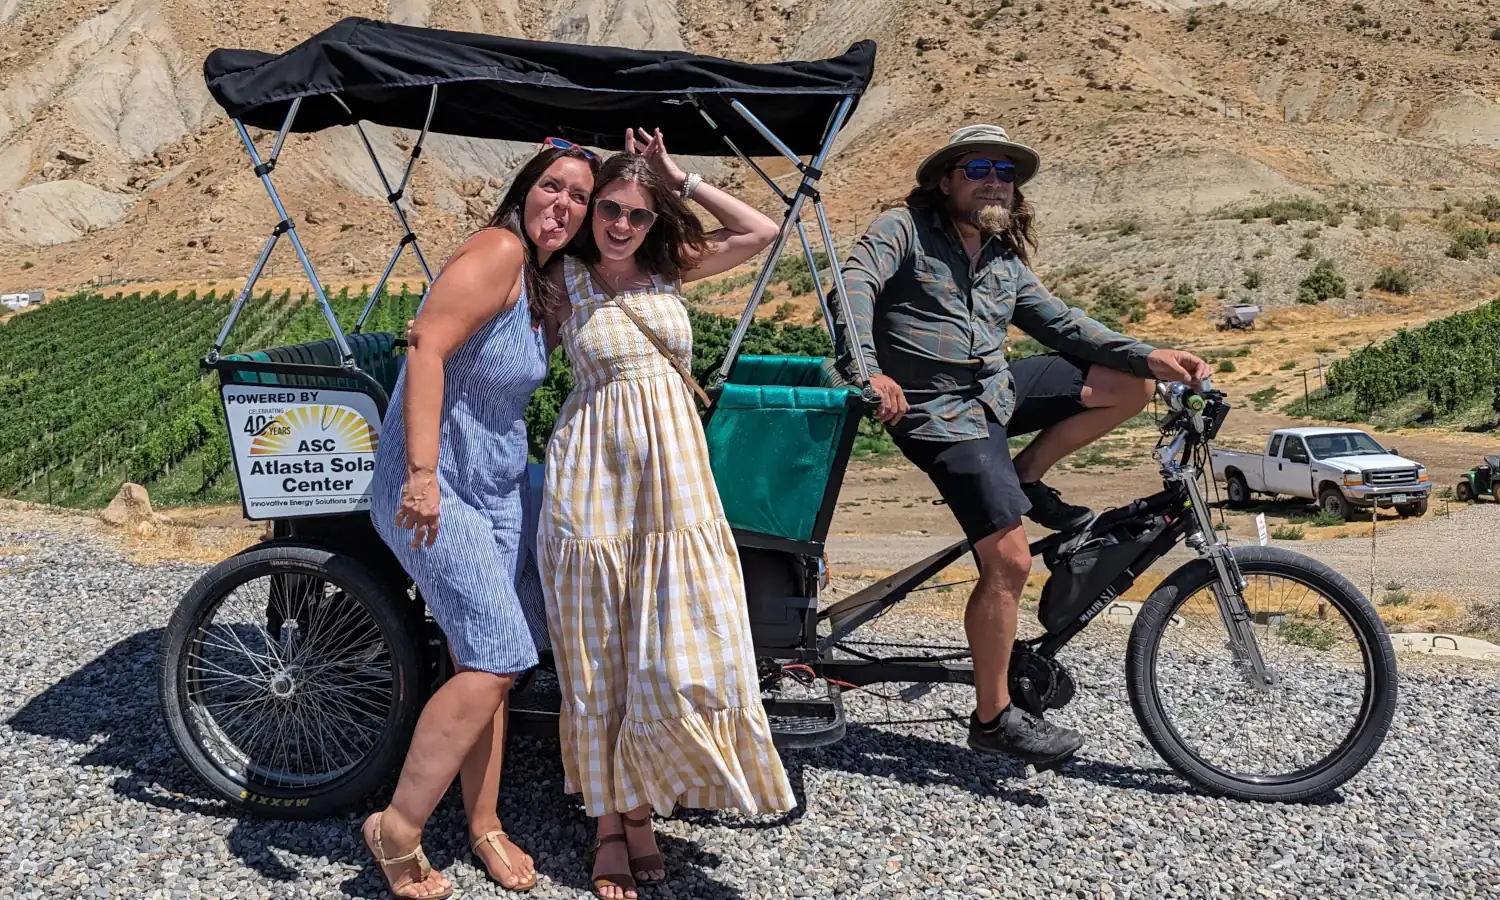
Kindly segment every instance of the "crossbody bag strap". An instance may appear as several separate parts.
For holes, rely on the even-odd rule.
[[[609,285],[597,272],[590,263],[588,270],[597,288],[601,290],[624,312],[678,373],[706,408],[712,405],[711,401],[688,369],[667,346],[639,316]]]

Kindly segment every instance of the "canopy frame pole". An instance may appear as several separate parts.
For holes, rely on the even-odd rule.
[[[235,301],[206,360],[211,364],[219,361],[221,352],[230,331],[250,296],[255,284],[261,276],[270,256],[282,233],[279,225],[268,238],[244,286]]]
[[[821,285],[821,280],[813,251],[807,235],[805,226],[799,217],[795,225],[812,278],[816,298],[825,321],[825,325],[832,341],[835,334],[835,328],[830,306]],[[836,267],[836,260],[830,253],[829,258],[830,267]]]
[[[269,160],[263,162],[243,122],[238,119],[232,121],[254,165],[254,170],[266,190],[279,218],[272,235],[273,239],[283,233],[288,237],[308,278],[320,308],[333,333],[334,339],[341,355],[342,366],[347,369],[355,368],[353,354],[328,300],[321,280],[295,229],[295,223],[288,214],[270,177],[283,142],[290,129],[300,105],[300,98],[293,101]],[[256,271],[246,289],[246,297],[254,279],[260,275]]]
[[[277,207],[281,214],[281,218],[268,238],[243,288],[237,297],[207,357],[209,364],[219,361],[221,351],[233,326],[251,295],[281,235],[290,231],[292,224],[277,201]],[[269,173],[274,170],[285,142],[301,104],[301,97],[292,101],[269,156],[264,162],[259,157],[240,122],[233,120],[249,150],[256,174],[269,185]]]
[[[784,203],[790,205],[792,199],[761,166],[743,152],[728,135],[724,133],[717,123],[703,107],[700,99],[695,95],[690,98],[690,102],[713,131],[717,134],[734,155],[751,168]]]
[[[712,380],[712,387],[719,388],[726,382],[739,353],[775,267],[793,230],[800,230],[800,212],[805,201],[811,199],[817,212],[836,287],[840,296],[840,310],[848,324],[853,321],[826,218],[816,185],[834,141],[853,105],[853,98],[845,96],[830,117],[822,144],[810,163],[804,163],[747,108],[736,99],[730,105],[776,149],[796,165],[802,177],[790,202],[788,211],[729,343],[724,360]],[[861,388],[868,392],[870,379],[864,356],[856,350],[852,355]],[[831,311],[825,306],[825,316],[831,319]],[[830,330],[830,341],[837,336]],[[813,271],[815,282],[819,276]]]
[[[386,200],[392,209],[402,230],[402,235],[379,280],[369,296],[353,328],[353,333],[359,333],[377,304],[402,253],[409,243],[412,248],[429,286],[433,280],[431,271],[408,219],[400,203],[429,131],[436,107],[438,87],[434,85],[430,93],[428,108],[422,129],[406,163],[399,186],[393,190],[390,182],[367,134],[360,121],[354,120],[353,124],[370,159],[382,186],[386,192]],[[353,112],[337,93],[330,95],[352,120]]]
[[[753,170],[784,203],[790,206],[792,199],[759,164],[745,154],[721,128],[703,106],[697,95],[690,98],[690,102],[713,131],[717,134],[732,153]],[[830,337],[835,334],[833,317],[822,287],[812,249],[803,223],[799,217],[795,224],[809,269],[813,276],[814,290]]]

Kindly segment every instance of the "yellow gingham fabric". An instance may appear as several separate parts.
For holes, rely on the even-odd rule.
[[[593,291],[585,268],[569,258],[564,264],[574,311],[560,334],[576,380],[549,443],[538,542],[549,623],[562,693],[561,733],[566,792],[581,793],[588,816],[630,811],[646,804],[666,816],[678,805],[754,813],[792,809],[795,803],[761,703],[738,553],[712,478],[704,433],[689,389],[663,356],[611,300]],[[652,290],[625,294],[623,299],[685,363],[691,358],[692,334],[684,302],[657,279]]]

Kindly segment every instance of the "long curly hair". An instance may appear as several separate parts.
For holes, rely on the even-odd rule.
[[[560,308],[566,299],[560,289],[543,276],[536,247],[524,228],[525,201],[528,193],[555,161],[564,157],[583,160],[594,175],[597,183],[601,165],[597,157],[577,148],[561,148],[548,146],[537,153],[518,170],[500,203],[485,225],[489,228],[500,228],[510,231],[520,239],[526,251],[523,275],[532,322],[537,325]],[[586,233],[589,229],[588,212],[578,233]]]
[[[1015,186],[1013,193],[1009,224],[1006,230],[999,236],[1004,245],[1014,252],[1023,264],[1030,266],[1030,252],[1036,250],[1038,246],[1033,229],[1034,209],[1031,203],[1026,200],[1020,186]],[[919,184],[911,190],[904,200],[906,207],[914,209],[934,209],[951,216],[948,198],[941,188],[941,172],[937,176]]]
[[[606,186],[618,180],[630,181],[641,185],[651,199],[657,217],[634,256],[641,268],[670,282],[679,278],[707,250],[709,242],[702,223],[677,192],[671,188],[640,154],[621,152],[610,157],[600,168],[596,176],[595,197]],[[573,252],[586,263],[594,264],[600,262],[601,254],[590,227],[586,227],[575,236]]]

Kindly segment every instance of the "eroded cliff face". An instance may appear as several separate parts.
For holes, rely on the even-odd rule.
[[[1128,216],[1169,224],[1238,204],[1285,194],[1360,198],[1368,206],[1412,209],[1442,203],[1440,188],[1477,196],[1494,189],[1500,153],[1500,44],[1482,10],[1450,0],[1398,0],[1354,5],[1313,2],[1199,3],[1177,0],[1082,5],[1051,0],[544,0],[331,0],[315,4],[229,2],[225,0],[0,0],[0,240],[7,248],[0,270],[15,289],[120,281],[215,279],[245,272],[273,216],[235,135],[203,86],[201,59],[217,45],[282,50],[347,15],[548,40],[687,50],[752,60],[823,58],[864,37],[879,43],[877,79],[839,141],[826,192],[838,230],[847,234],[907,189],[915,163],[956,126],[994,120],[1043,152],[1043,171],[1030,189],[1048,231]],[[374,281],[397,235],[381,186],[351,129],[291,139],[276,180],[310,250],[330,279]],[[494,207],[510,174],[531,148],[434,135],[413,179],[410,212],[435,262]],[[399,172],[413,135],[372,127],[369,134],[388,172]],[[694,165],[774,209],[758,180],[715,160],[694,160]],[[1196,229],[1162,252],[1189,258],[1213,229]],[[294,274],[295,260],[275,260],[271,273]]]

